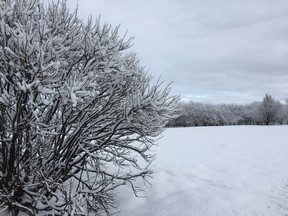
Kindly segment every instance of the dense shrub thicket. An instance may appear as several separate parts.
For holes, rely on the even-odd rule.
[[[160,82],[154,85],[150,83],[151,78],[146,72],[135,54],[128,53],[132,40],[119,37],[118,28],[112,28],[109,24],[101,25],[98,19],[95,23],[90,20],[86,23],[79,19],[76,12],[70,14],[65,0],[54,1],[46,8],[40,0],[9,0],[0,2],[0,214],[17,216],[23,213],[30,216],[39,215],[87,215],[91,213],[95,215],[111,214],[115,205],[114,189],[123,185],[129,185],[136,194],[139,190],[134,183],[139,179],[146,180],[152,173],[150,165],[155,155],[149,150],[171,116],[178,98],[169,96],[170,86],[162,88]]]

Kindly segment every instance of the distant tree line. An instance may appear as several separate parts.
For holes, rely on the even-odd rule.
[[[281,103],[270,95],[266,94],[262,101],[258,102],[254,102],[249,104],[244,105],[234,104],[218,104],[216,105],[197,102],[193,102],[185,103],[183,102],[178,104],[178,116],[170,121],[167,125],[167,127],[180,127],[203,126],[213,126],[236,125],[261,125],[288,124],[288,98],[285,104]]]

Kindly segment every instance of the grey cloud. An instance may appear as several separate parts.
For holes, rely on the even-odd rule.
[[[92,13],[96,18],[100,13],[103,20],[115,25],[121,24],[123,35],[128,28],[128,35],[135,36],[135,44],[132,50],[137,52],[143,63],[155,77],[162,76],[167,82],[174,81],[173,88],[173,93],[182,95],[183,98],[213,102],[247,102],[260,99],[268,92],[281,101],[288,97],[288,60],[288,0],[244,0],[240,1],[221,0],[217,1],[213,0],[200,1],[196,0],[147,0],[143,1],[127,0],[120,1],[116,0],[80,0],[79,5],[79,16],[86,17]],[[76,0],[67,0],[71,7],[75,7]]]

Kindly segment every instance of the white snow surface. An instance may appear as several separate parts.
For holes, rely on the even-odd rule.
[[[288,216],[288,126],[228,126],[226,127],[171,128],[164,132],[163,137],[155,148],[157,158],[154,163],[155,172],[151,181],[151,186],[146,186],[145,198],[136,198],[128,187],[119,189],[118,194],[120,201],[120,211],[119,216],[131,215],[136,216],[241,216]]]

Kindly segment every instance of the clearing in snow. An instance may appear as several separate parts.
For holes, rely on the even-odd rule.
[[[283,216],[288,215],[288,137],[288,126],[228,126],[226,127],[172,128],[166,130],[158,145],[155,149],[157,156],[154,166],[155,173],[151,181],[152,185],[147,187],[144,194],[147,198],[136,198],[128,187],[119,189],[121,216],[131,215],[138,216],[186,216],[190,215],[201,216],[231,216],[235,215],[244,216]]]

